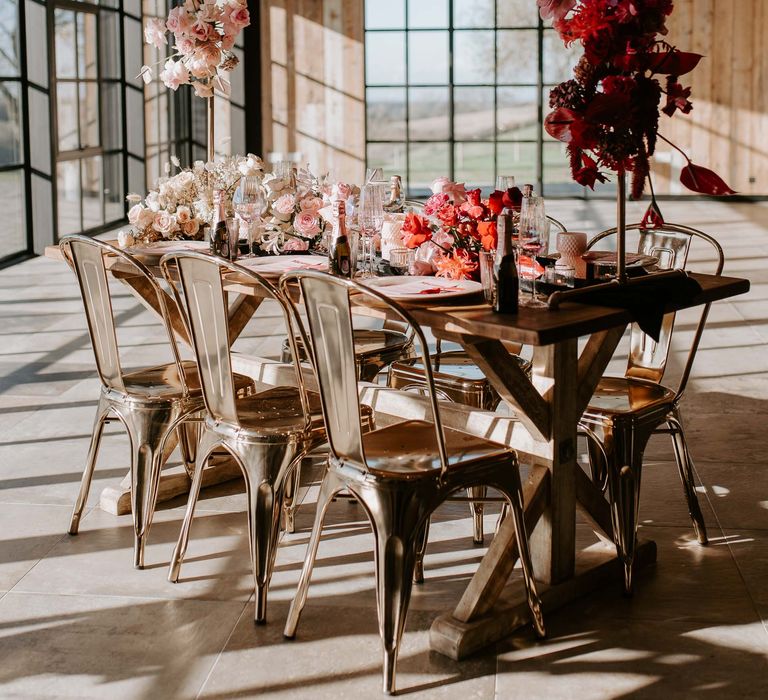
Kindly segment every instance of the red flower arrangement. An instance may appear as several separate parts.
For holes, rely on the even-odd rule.
[[[440,276],[456,279],[479,279],[478,257],[480,250],[494,250],[497,243],[496,219],[505,207],[519,211],[523,195],[517,187],[504,192],[495,191],[486,199],[482,199],[480,189],[465,191],[464,186],[442,178],[433,184],[433,191],[437,190],[425,203],[422,215],[411,213],[407,214],[401,232],[405,246],[412,249],[430,245],[435,248],[435,256],[429,255],[430,269]]]
[[[601,167],[621,174],[632,173],[631,192],[633,198],[641,197],[650,168],[649,161],[660,138],[680,152],[687,161],[680,178],[683,185],[696,192],[713,195],[734,194],[733,190],[714,172],[692,163],[686,154],[658,132],[660,111],[671,118],[677,111],[687,114],[691,111],[690,89],[681,85],[678,78],[694,69],[703,56],[680,51],[658,37],[667,33],[666,18],[673,11],[673,0],[537,0],[542,18],[554,18],[554,26],[566,44],[580,42],[585,51],[574,71],[574,78],[554,87],[550,93],[550,105],[554,110],[545,118],[545,128],[551,136],[566,143],[573,177],[581,185],[591,187],[607,179]]]

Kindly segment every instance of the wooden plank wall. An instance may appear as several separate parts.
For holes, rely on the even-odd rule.
[[[263,77],[264,151],[297,151],[317,169],[328,170],[337,178],[360,181],[364,173],[365,147],[363,4],[362,0],[260,0],[263,20]],[[669,42],[681,49],[706,55],[694,72],[681,80],[692,87],[693,112],[670,119],[662,114],[660,131],[687,152],[695,162],[715,169],[741,194],[768,195],[768,0],[676,0],[674,13],[669,20]],[[660,143],[654,165],[654,183],[659,193],[686,194],[679,182],[679,172],[685,161],[670,148]]]
[[[262,32],[262,96],[264,153],[289,151],[301,153],[303,162],[309,162],[315,171],[329,171],[334,178],[354,182],[363,181],[365,165],[365,137],[363,19],[363,3],[359,0],[261,0]]]
[[[661,116],[660,132],[686,151],[694,162],[714,169],[735,189],[743,194],[768,195],[768,0],[675,0],[675,9],[668,23],[670,29],[668,41],[682,50],[697,52],[705,56],[694,72],[681,78],[682,84],[692,88],[693,111],[688,115],[677,114],[671,119]],[[657,192],[677,194],[686,192],[679,183],[679,171],[686,161],[663,144],[659,145],[654,169]]]

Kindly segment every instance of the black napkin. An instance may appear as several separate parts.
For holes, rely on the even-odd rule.
[[[701,293],[702,289],[698,282],[681,270],[679,275],[658,277],[652,274],[643,276],[641,281],[621,286],[617,285],[596,289],[592,292],[585,291],[571,301],[575,302],[615,308],[623,308],[629,311],[642,330],[658,343],[666,306],[671,302],[681,303],[685,304]]]

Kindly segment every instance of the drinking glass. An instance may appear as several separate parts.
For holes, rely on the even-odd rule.
[[[379,167],[375,168],[367,168],[365,176],[365,186],[373,182],[382,181],[383,179],[383,169]]]
[[[491,305],[493,304],[494,286],[493,273],[493,269],[495,258],[495,252],[483,250],[479,252],[480,274],[481,282],[483,289],[484,297],[486,302]]]
[[[515,177],[510,175],[498,175],[496,178],[496,190],[503,192],[514,187],[515,187]]]
[[[258,227],[267,208],[267,198],[259,178],[254,176],[243,176],[233,196],[233,206],[235,213],[247,224],[248,250],[248,255],[253,254],[254,236],[254,224]]]
[[[536,298],[536,257],[548,251],[550,225],[544,211],[544,205],[542,197],[531,197],[525,212],[521,212],[519,235],[519,249],[521,254],[525,254],[531,259],[532,279],[532,285],[531,298],[522,300],[521,305],[532,308],[545,308],[548,304]]]
[[[391,269],[399,274],[404,275],[408,272],[410,252],[407,248],[402,247],[400,248],[392,248],[390,252],[389,264]]]
[[[374,236],[380,235],[384,221],[383,195],[381,186],[376,184],[366,184],[361,191],[358,215],[358,223],[362,237],[362,250],[363,276],[372,276],[374,272]]]

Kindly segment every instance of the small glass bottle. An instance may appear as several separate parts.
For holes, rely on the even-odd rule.
[[[229,258],[229,238],[227,229],[224,190],[217,189],[213,191],[213,213],[211,225],[210,240],[210,250],[212,254],[222,257]]]
[[[352,278],[351,257],[351,252],[346,227],[346,207],[344,202],[338,200],[333,203],[333,229],[331,235],[329,247],[329,272],[340,277]]]
[[[404,206],[404,198],[402,190],[402,181],[401,176],[397,175],[390,176],[390,190],[389,199],[384,209],[389,213],[402,213]]]
[[[493,268],[493,311],[499,313],[513,314],[518,312],[519,281],[512,238],[514,228],[512,215],[502,213],[497,220],[498,243]]]

